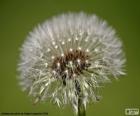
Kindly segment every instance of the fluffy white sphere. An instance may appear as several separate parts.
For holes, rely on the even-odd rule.
[[[78,100],[79,94],[82,95],[81,99],[84,106],[91,101],[98,101],[97,91],[101,84],[105,83],[110,81],[110,77],[117,77],[124,74],[123,69],[123,65],[125,61],[124,55],[122,51],[122,43],[116,35],[115,30],[110,27],[106,22],[101,20],[95,15],[88,15],[84,13],[67,13],[69,14],[64,14],[51,18],[53,19],[48,20],[34,29],[27,38],[24,43],[21,50],[21,54],[20,61],[18,69],[20,73],[20,83],[22,86],[23,90],[28,91],[30,95],[35,97],[35,102],[40,101],[45,101],[49,99],[60,106],[66,104],[72,104],[73,108],[74,108],[76,113],[78,112]]]

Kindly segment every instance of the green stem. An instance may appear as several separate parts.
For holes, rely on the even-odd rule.
[[[80,97],[78,99],[78,116],[86,116],[86,113],[85,108]]]

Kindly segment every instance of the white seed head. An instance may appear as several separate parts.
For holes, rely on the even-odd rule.
[[[71,48],[68,50],[72,52],[74,50]]]
[[[83,48],[79,47],[77,48],[80,50]]]
[[[62,44],[63,45],[66,43],[63,41]]]
[[[77,62],[80,63],[80,59],[77,59]]]
[[[48,63],[44,63],[46,67],[48,67]]]
[[[75,40],[78,41],[79,40],[76,36]]]
[[[47,50],[47,52],[50,52],[51,51],[49,47]]]
[[[21,52],[21,56],[19,65],[18,69],[20,73],[20,83],[24,90],[29,91],[29,95],[33,96],[35,99],[35,101],[46,101],[46,99],[49,99],[60,106],[71,103],[77,114],[78,105],[77,96],[76,92],[80,92],[82,96],[84,106],[91,101],[97,101],[98,96],[97,92],[100,85],[110,81],[110,78],[113,77],[117,78],[120,74],[121,75],[125,74],[123,70],[123,66],[125,62],[125,58],[122,49],[122,43],[116,34],[114,29],[108,25],[105,21],[100,20],[96,15],[88,15],[84,13],[68,13],[51,18],[53,19],[48,20],[34,29],[27,38],[22,47]]]
[[[54,59],[56,57],[53,56],[50,58]]]
[[[89,49],[86,49],[86,52],[89,52]]]
[[[55,45],[56,44],[53,40],[52,44]]]
[[[72,39],[68,39],[68,42],[72,41],[70,40]]]
[[[60,63],[58,61],[57,66],[60,67]]]
[[[62,52],[61,56],[64,57],[64,54]]]
[[[59,47],[56,45],[55,48],[56,49]]]

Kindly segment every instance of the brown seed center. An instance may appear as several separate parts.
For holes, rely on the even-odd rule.
[[[54,59],[52,66],[52,70],[54,70],[56,72],[55,77],[58,78],[63,78],[61,79],[65,80],[65,78],[72,78],[83,73],[83,70],[87,70],[87,69],[90,65],[89,61],[88,63],[89,56],[85,51],[79,50],[72,50],[74,51],[70,51],[64,54],[63,56],[59,56]]]

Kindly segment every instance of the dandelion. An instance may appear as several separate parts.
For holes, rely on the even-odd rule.
[[[123,70],[124,65],[125,61],[124,54],[122,50],[122,44],[116,34],[114,29],[105,22],[100,19],[95,15],[88,15],[84,13],[67,13],[69,14],[64,14],[54,17],[40,25],[36,28],[30,34],[25,41],[21,49],[21,53],[20,62],[18,68],[20,75],[20,84],[23,90],[28,91],[29,95],[34,97],[36,104],[36,102],[49,100],[61,107],[67,104],[71,104],[75,112],[79,116],[85,116],[86,105],[91,102],[95,102],[99,100],[98,91],[101,85],[105,83],[110,82],[110,78],[113,77],[118,78],[118,76],[125,74]]]

